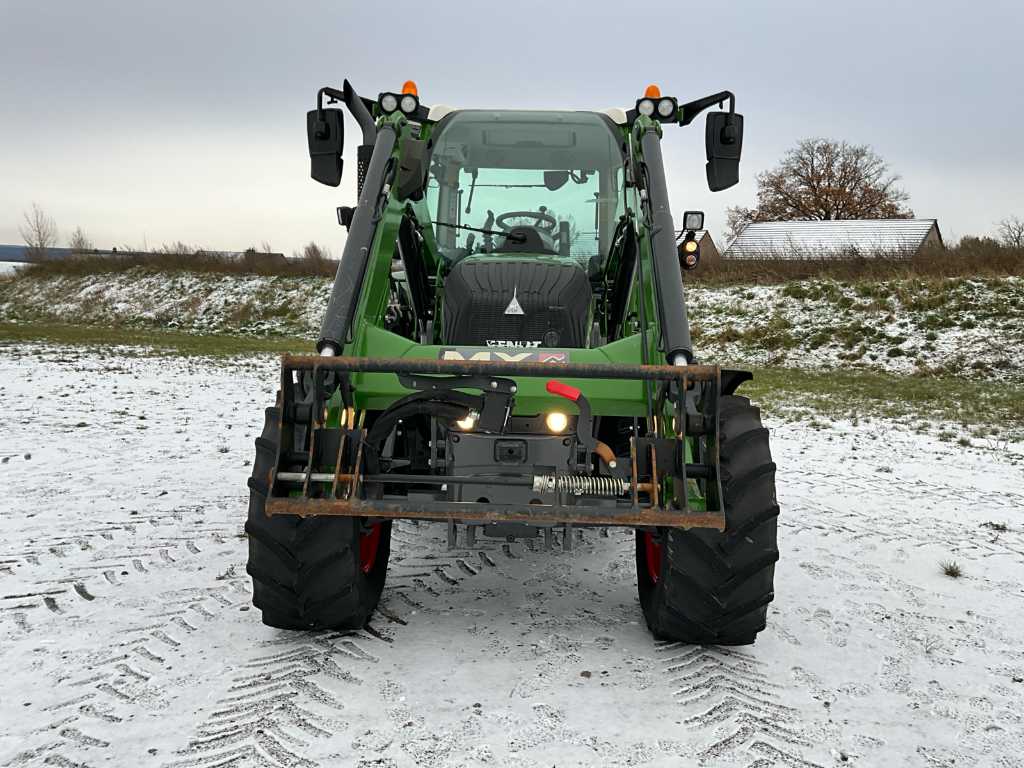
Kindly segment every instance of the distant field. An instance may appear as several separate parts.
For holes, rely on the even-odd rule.
[[[171,355],[224,357],[262,353],[313,353],[313,343],[309,338],[240,336],[227,334],[205,334],[188,332],[119,327],[111,328],[93,325],[75,325],[46,322],[18,323],[0,322],[0,350],[4,347],[19,346],[21,352],[27,351],[25,344],[41,342],[46,345],[103,348],[115,348],[119,354],[143,357]]]
[[[1009,442],[1024,442],[1024,386],[1000,381],[987,382],[952,376],[902,376],[867,370],[818,372],[782,367],[753,367],[754,380],[744,385],[743,391],[775,419],[842,421],[857,424],[883,420],[966,446],[1001,448]],[[20,324],[0,322],[0,356],[29,357],[51,354],[54,348],[72,348],[114,358],[183,357],[210,358],[270,358],[283,353],[312,353],[312,338],[244,336],[41,323]]]
[[[770,286],[688,286],[688,298],[695,345],[703,361],[750,367],[758,374],[747,390],[774,414],[821,415],[852,421],[868,418],[898,419],[951,440],[994,441],[1024,438],[1024,278],[882,280],[878,281],[805,280]],[[229,356],[312,351],[330,291],[330,280],[317,277],[291,277],[135,270],[97,275],[21,275],[0,279],[0,342],[26,353],[34,343],[112,348],[129,355]]]
[[[791,258],[725,259],[705,255],[697,269],[686,276],[689,283],[706,286],[778,284],[807,279],[858,281],[1024,276],[1024,248],[1005,247],[993,239],[968,237],[953,246],[923,250],[910,259],[889,257],[883,254],[839,259]],[[181,271],[242,276],[285,277],[318,277],[333,278],[339,262],[324,257],[319,249],[303,258],[284,261],[266,258],[262,253],[238,259],[176,243],[158,252],[134,253],[127,250],[116,258],[100,254],[35,263],[28,267],[27,274],[36,277],[79,276],[128,272],[140,268],[149,271]]]
[[[687,292],[694,341],[700,357],[708,362],[815,370],[871,370],[903,375],[966,377],[970,379],[1024,382],[1024,278],[942,278],[862,281],[806,280],[774,285],[689,286]],[[291,277],[160,271],[138,267],[126,272],[74,275],[35,275],[31,273],[0,279],[0,322],[57,324],[244,337],[315,339],[330,295],[330,280],[322,277]]]

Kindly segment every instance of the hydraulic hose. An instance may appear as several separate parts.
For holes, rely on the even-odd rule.
[[[429,415],[444,419],[463,418],[469,410],[479,410],[482,406],[482,397],[455,392],[437,393],[426,392],[413,394],[399,400],[377,418],[367,435],[366,442],[373,449],[385,440],[400,420],[417,415]]]
[[[428,415],[451,421],[465,417],[468,411],[479,406],[482,398],[455,392],[445,393],[446,401],[431,400],[439,393],[416,393],[401,400],[379,416],[367,434],[365,442],[366,448],[363,454],[368,475],[379,475],[381,470],[380,459],[381,447],[400,420],[419,415]],[[367,483],[366,489],[368,497],[379,497],[384,485],[378,483],[372,484]]]

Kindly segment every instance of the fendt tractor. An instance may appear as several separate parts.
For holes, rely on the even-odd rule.
[[[357,152],[358,205],[336,209],[348,234],[314,356],[283,356],[279,393],[257,441],[247,526],[253,599],[267,625],[291,630],[363,628],[380,599],[388,565],[394,519],[447,524],[449,546],[474,547],[479,535],[509,539],[536,537],[570,550],[579,529],[612,526],[634,529],[639,600],[650,631],[662,638],[701,644],[750,644],[764,627],[777,557],[775,470],[759,411],[735,391],[752,374],[697,362],[691,343],[682,275],[698,264],[702,212],[686,212],[678,233],[671,217],[661,146],[663,129],[706,115],[707,181],[712,192],[737,184],[744,123],[728,90],[683,104],[651,85],[631,108],[600,111],[469,109],[421,105],[415,82],[368,100],[345,81],[342,89],[323,87],[306,119],[312,179],[335,187],[342,181],[344,122],[342,104],[362,133]]]

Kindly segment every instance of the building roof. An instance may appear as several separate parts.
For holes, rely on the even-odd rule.
[[[934,228],[936,239],[942,243],[936,219],[871,219],[866,220],[798,221],[761,222],[749,224],[725,250],[722,257],[731,258],[840,258],[854,255],[908,257],[916,253],[928,238]]]
[[[31,260],[28,252],[28,248],[24,245],[18,245],[0,244],[0,261],[11,262],[21,262],[26,263]],[[70,247],[50,247],[46,249],[47,258],[51,260],[60,260],[70,258],[75,252]]]
[[[22,245],[0,244],[0,262],[30,262],[27,246]],[[134,251],[127,249],[117,250],[94,249],[84,252],[91,255],[110,256],[159,256],[159,252]],[[46,249],[46,255],[49,260],[61,260],[70,258],[77,253],[69,247],[51,247]],[[203,253],[213,256],[218,256],[230,259],[242,259],[248,255],[249,251],[241,251],[237,252],[203,251]],[[276,259],[287,258],[281,253],[272,252],[268,253],[260,252],[255,252],[255,256]]]
[[[27,261],[26,250],[25,246],[21,245],[10,245],[0,244],[0,261],[9,262],[23,262]]]

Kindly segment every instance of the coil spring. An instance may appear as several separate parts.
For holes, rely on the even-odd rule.
[[[629,485],[627,481],[607,475],[592,476],[579,474],[567,475],[538,475],[534,477],[533,490],[537,492],[560,492],[578,496],[587,495],[614,498],[624,494],[628,491]]]

